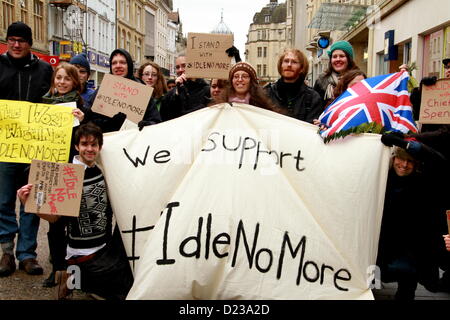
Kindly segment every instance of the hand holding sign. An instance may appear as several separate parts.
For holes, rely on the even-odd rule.
[[[228,79],[228,74],[231,67],[231,59],[226,52],[233,44],[233,35],[214,34],[194,33],[188,33],[187,57],[186,76],[189,78],[205,78],[203,77],[222,79]]]
[[[66,163],[62,164],[44,161],[33,160],[31,164],[29,178],[29,184],[33,186],[30,196],[26,199],[25,206],[25,211],[30,213],[75,216],[79,215],[84,173],[84,169],[82,165]]]

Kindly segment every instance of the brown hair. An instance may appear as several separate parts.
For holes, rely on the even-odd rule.
[[[101,148],[103,144],[103,133],[100,127],[99,127],[91,122],[88,122],[88,123],[80,125],[76,131],[75,130],[74,138],[74,142],[73,140],[74,145],[78,145],[82,137],[94,136],[95,141],[96,139],[98,143]]]
[[[138,75],[139,79],[143,80],[142,78],[144,70],[149,65],[157,71],[157,77],[156,82],[154,86],[154,90],[153,97],[158,98],[159,98],[165,94],[168,90],[167,86],[166,81],[160,69],[159,65],[152,61],[149,61],[140,66],[138,70]]]
[[[341,76],[334,90],[334,96],[337,97],[347,90],[349,84],[352,80],[358,76],[363,76],[365,80],[367,78],[366,74],[362,71],[358,69],[356,69],[348,71]]]
[[[73,89],[71,90],[76,90],[80,95],[82,91],[81,81],[80,83],[78,71],[78,69],[73,65],[65,62],[61,62],[55,69],[52,76],[51,81],[51,85],[49,91],[49,92],[52,96],[54,94],[56,89],[55,84],[55,80],[57,72],[61,69],[64,69],[67,74],[71,79],[73,82]]]
[[[343,51],[345,55],[347,58],[348,63],[347,68],[344,72],[347,72],[351,70],[359,69],[359,68],[354,61],[353,58],[350,57],[347,52]],[[328,65],[328,69],[325,72],[325,76],[327,76],[327,77],[331,75],[333,71],[333,68],[331,63],[331,59],[330,57]]]
[[[287,53],[291,52],[295,55],[296,55],[299,62],[301,66],[300,76],[304,78],[305,78],[308,73],[309,69],[309,63],[307,58],[305,54],[301,51],[297,49],[293,48],[286,48],[283,52],[279,57],[277,67],[278,67],[278,71],[281,76],[282,72],[281,66],[284,59]]]

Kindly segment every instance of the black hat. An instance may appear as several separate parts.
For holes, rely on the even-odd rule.
[[[450,63],[450,58],[444,58],[446,59],[442,59],[444,60],[442,61],[444,65],[448,65],[446,64]]]
[[[33,41],[32,38],[32,31],[30,27],[26,24],[22,22],[18,21],[19,22],[14,22],[10,25],[9,26],[7,30],[7,34],[6,39],[8,39],[8,37],[13,36],[21,37],[24,39],[32,46]]]

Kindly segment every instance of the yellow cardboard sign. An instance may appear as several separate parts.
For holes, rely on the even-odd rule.
[[[62,106],[34,103],[23,101],[0,100],[0,162],[31,163],[32,159],[42,160],[63,163],[67,163],[69,159],[70,146],[72,133],[73,121],[72,109]]]

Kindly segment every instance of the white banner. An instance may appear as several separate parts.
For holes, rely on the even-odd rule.
[[[146,127],[141,131],[134,129],[106,135],[101,158],[112,204],[135,277],[128,299],[374,299],[367,283],[368,271],[375,264],[389,160],[389,149],[381,143],[379,135],[365,134],[357,137],[351,136],[325,145],[318,134],[316,126],[252,106],[224,104],[201,110],[161,124]]]

